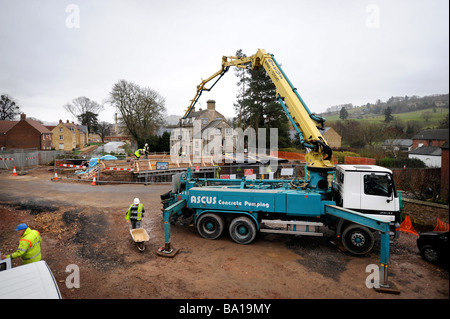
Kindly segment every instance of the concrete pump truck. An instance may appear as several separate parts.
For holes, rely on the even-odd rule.
[[[263,67],[276,87],[276,98],[298,135],[302,146],[307,150],[305,156],[307,172],[303,180],[295,179],[291,181],[275,179],[250,180],[246,179],[210,179],[194,178],[190,171],[173,176],[171,192],[161,195],[165,228],[165,246],[159,250],[158,255],[169,255],[175,252],[170,241],[170,223],[180,216],[192,216],[199,235],[207,239],[216,239],[227,229],[230,236],[237,244],[250,244],[258,232],[287,233],[297,235],[322,236],[321,229],[325,226],[335,231],[337,239],[342,239],[343,246],[352,254],[361,255],[368,253],[374,245],[375,235],[381,233],[381,282],[386,284],[389,255],[389,237],[397,237],[396,229],[399,225],[401,198],[396,190],[392,173],[389,169],[373,165],[333,165],[332,150],[318,128],[323,125],[324,119],[312,113],[273,56],[260,49],[254,55],[247,57],[223,56],[221,69],[201,83],[183,118],[187,118],[204,90],[208,92],[228,70],[231,66],[255,69]],[[204,86],[213,79],[217,79],[209,89]]]

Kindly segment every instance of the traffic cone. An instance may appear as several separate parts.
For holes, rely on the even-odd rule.
[[[58,178],[57,173],[55,170],[54,180],[53,178],[54,181],[58,181]]]
[[[434,232],[441,231],[448,231],[449,229],[449,224],[442,221],[438,218],[437,219],[437,223],[435,229],[433,230]]]
[[[13,172],[12,176],[18,176],[16,170],[14,165]]]
[[[93,179],[93,183],[92,181],[91,185],[96,186],[96,179],[94,175]]]
[[[408,214],[405,218],[405,219],[401,224],[400,230],[404,232],[407,232],[418,236],[419,235],[416,230],[415,230],[413,226],[410,218]]]

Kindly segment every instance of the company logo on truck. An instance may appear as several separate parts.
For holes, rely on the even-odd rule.
[[[230,201],[219,199],[218,201],[216,196],[191,196],[190,199],[191,203],[196,204],[209,204],[213,205],[217,203],[221,206],[228,207],[233,206],[231,207],[236,207],[259,208],[264,208],[268,209],[270,205],[266,202],[258,201],[250,201],[244,200],[246,201],[234,200]]]
[[[191,196],[190,201],[192,202],[190,203],[205,204],[216,204],[217,200],[217,197],[215,196]]]

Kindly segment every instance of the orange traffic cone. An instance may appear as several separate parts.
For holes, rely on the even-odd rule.
[[[54,180],[53,178],[54,181],[58,181],[58,178],[57,173],[55,170]]]
[[[435,229],[433,231],[437,232],[438,231],[448,231],[449,229],[449,224],[442,221],[438,218],[437,219],[437,223]]]
[[[16,170],[14,165],[13,172],[12,176],[18,176]]]
[[[404,232],[407,232],[418,236],[419,235],[416,230],[415,230],[413,226],[410,218],[408,214],[405,218],[405,219],[401,224],[400,230]]]
[[[96,179],[94,175],[93,179],[93,183],[92,181],[91,185],[96,186]]]

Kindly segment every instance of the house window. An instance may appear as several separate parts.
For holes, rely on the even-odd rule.
[[[225,128],[225,134],[228,135],[232,135],[232,128]]]
[[[64,140],[64,136],[62,135],[60,135],[59,138],[60,140]]]
[[[63,128],[61,126],[59,129],[59,132],[62,132],[63,130]]]

